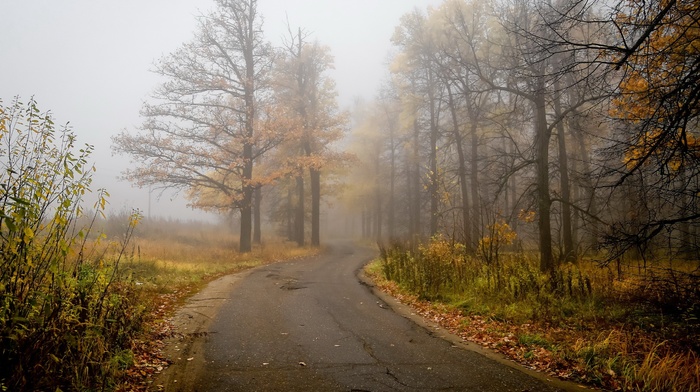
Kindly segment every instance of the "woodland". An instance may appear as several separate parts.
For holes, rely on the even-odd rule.
[[[697,357],[700,265],[698,251],[698,151],[696,111],[698,107],[698,2],[689,1],[615,2],[577,1],[549,2],[532,1],[446,1],[438,8],[405,14],[391,39],[397,49],[390,66],[391,75],[373,102],[357,104],[349,146],[363,164],[350,174],[350,184],[362,184],[344,195],[362,216],[362,234],[379,242],[382,255],[379,269],[387,290],[401,296],[464,337],[494,347],[518,361],[560,376],[615,390],[695,390],[699,385]]]
[[[416,9],[402,17],[394,32],[386,79],[372,101],[358,101],[347,113],[338,108],[331,49],[302,28],[290,26],[279,48],[266,41],[256,0],[216,0],[214,10],[199,17],[192,39],[154,64],[163,81],[141,108],[142,126],[113,136],[113,150],[135,162],[123,176],[139,186],[180,190],[194,208],[217,212],[237,224],[236,257],[252,257],[265,246],[264,234],[300,246],[320,247],[330,235],[360,235],[367,243],[377,244],[382,257],[367,270],[381,286],[467,337],[512,355],[514,359],[554,375],[611,390],[697,390],[700,386],[700,164],[698,112],[700,103],[700,1],[566,0],[446,0],[436,8]],[[81,205],[91,189],[90,145],[81,149],[69,128],[58,128],[36,102],[0,104],[0,141],[3,149],[0,202],[0,290],[0,389],[22,390],[129,389],[118,381],[138,362],[134,343],[152,321],[148,309],[163,287],[141,298],[140,261],[139,213],[121,217],[126,223],[115,238],[99,233],[110,219],[104,214],[107,192],[101,189],[92,210]],[[241,266],[204,273],[204,281]],[[176,291],[190,293],[193,285],[184,282]]]

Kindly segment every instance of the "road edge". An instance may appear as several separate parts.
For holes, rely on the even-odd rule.
[[[356,271],[356,275],[361,284],[365,285],[373,294],[390,307],[390,309],[428,331],[430,335],[447,341],[459,348],[472,351],[499,363],[526,374],[543,382],[553,387],[569,392],[589,392],[595,389],[569,381],[559,379],[526,367],[510,359],[502,354],[484,347],[476,343],[465,340],[443,328],[438,324],[423,317],[417,313],[408,305],[401,302],[396,298],[378,288],[374,282],[365,272],[365,267],[374,260],[371,259]]]
[[[209,327],[220,307],[229,299],[228,295],[236,283],[255,270],[266,266],[262,265],[257,267],[225,275],[209,283],[201,290],[187,299],[184,305],[178,308],[168,321],[174,326],[175,335],[165,340],[163,351],[166,358],[172,363],[156,376],[148,389],[150,391],[186,392],[195,390],[195,378],[199,369],[205,365],[202,346],[207,340],[210,332]]]

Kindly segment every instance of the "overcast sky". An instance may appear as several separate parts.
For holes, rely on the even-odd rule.
[[[148,213],[149,190],[134,188],[117,178],[130,161],[127,156],[112,156],[109,137],[125,129],[133,131],[140,122],[139,109],[159,81],[150,71],[155,60],[177,48],[192,37],[196,25],[195,16],[210,10],[214,2],[207,0],[129,0],[109,1],[87,0],[0,0],[0,97],[6,106],[18,94],[25,103],[33,95],[42,111],[51,110],[58,124],[70,123],[80,142],[95,145],[94,159],[97,170],[94,188],[105,188],[111,193],[110,206],[113,211],[139,209]],[[259,13],[264,17],[264,30],[269,40],[276,46],[286,30],[287,18],[293,28],[301,27],[312,34],[311,38],[331,47],[335,60],[335,77],[341,106],[349,107],[355,98],[372,99],[386,73],[387,56],[391,48],[390,38],[402,15],[415,9],[439,5],[439,0],[258,0]],[[154,193],[151,199],[151,214],[175,218],[196,219],[204,216],[201,212],[184,209],[185,202],[167,193],[157,201]]]

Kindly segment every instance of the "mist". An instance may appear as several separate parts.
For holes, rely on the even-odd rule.
[[[182,66],[173,56],[202,33],[198,18],[215,10],[215,2],[158,1],[98,5],[85,1],[52,2],[48,1],[13,2],[4,7],[5,25],[0,41],[5,61],[0,64],[0,98],[7,103],[17,96],[26,101],[32,96],[43,110],[51,110],[58,124],[68,123],[81,142],[95,146],[96,188],[109,191],[109,210],[116,215],[137,208],[147,217],[217,221],[250,206],[254,197],[262,202],[250,225],[304,244],[324,226],[324,235],[357,235],[377,241],[405,238],[423,240],[444,235],[475,249],[505,223],[518,234],[518,246],[542,251],[543,269],[559,258],[569,259],[609,243],[619,255],[638,245],[637,225],[654,233],[669,220],[674,224],[665,237],[674,249],[685,249],[694,242],[696,195],[678,189],[670,173],[682,166],[686,185],[696,175],[686,129],[661,133],[671,148],[655,153],[648,146],[648,124],[684,116],[648,117],[639,100],[619,98],[618,93],[633,94],[623,76],[634,78],[645,66],[635,62],[622,31],[615,32],[616,9],[579,4],[563,13],[543,4],[522,5],[522,13],[536,15],[537,27],[527,26],[506,2],[418,1],[347,2],[259,1],[255,5],[262,32],[260,50],[270,53],[264,93],[252,92],[273,102],[258,119],[270,142],[248,147],[261,150],[254,168],[237,167],[245,180],[221,199],[213,186],[191,186],[144,159],[150,152],[134,148],[148,144],[136,136],[158,104],[167,101],[167,94],[156,95],[173,77],[163,65]],[[318,65],[316,91],[302,91],[291,82],[295,64]],[[319,93],[326,114],[299,119],[307,110],[296,103]],[[218,173],[206,180],[223,185],[227,171],[238,162],[216,162]],[[636,216],[638,208],[653,210],[666,198],[677,202],[663,207],[664,216]],[[542,32],[555,27],[572,40],[560,42]],[[295,135],[310,119],[324,125],[323,135],[311,128]],[[628,181],[637,175],[659,186],[650,188]],[[605,22],[587,22],[588,16],[598,13]],[[661,104],[674,95],[658,92]],[[634,224],[624,219],[631,214],[641,219]],[[665,243],[654,235],[641,241]],[[629,191],[644,196],[634,200],[627,198]],[[195,159],[184,150],[181,159]],[[600,47],[610,51],[601,59]],[[210,132],[222,124],[208,124]],[[625,230],[609,231],[621,224]],[[253,196],[253,188],[265,189]]]
[[[110,138],[123,130],[135,130],[142,122],[139,111],[162,79],[152,72],[154,63],[192,38],[199,16],[213,8],[213,1],[159,0],[144,2],[132,0],[106,4],[77,0],[59,2],[44,0],[12,2],[3,5],[3,32],[0,36],[0,48],[3,60],[0,64],[0,98],[7,105],[18,95],[24,102],[34,97],[41,109],[51,111],[57,124],[68,124],[78,136],[78,142],[95,146],[94,161],[97,171],[93,189],[106,188],[110,194],[109,210],[116,214],[138,208],[146,216],[178,219],[216,221],[220,216],[188,207],[182,192],[137,187],[119,178],[130,163],[129,157],[112,155]],[[312,39],[330,47],[335,60],[335,69],[330,71],[337,85],[338,103],[348,108],[356,97],[372,98],[386,71],[387,55],[391,46],[390,37],[401,15],[415,7],[424,8],[439,1],[327,1],[259,1],[258,9],[264,20],[263,31],[273,45],[280,45],[289,26],[306,30]]]

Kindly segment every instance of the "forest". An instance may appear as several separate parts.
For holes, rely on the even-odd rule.
[[[141,108],[142,124],[112,136],[112,150],[134,162],[122,176],[140,187],[181,191],[193,208],[219,213],[225,222],[235,222],[238,239],[226,245],[238,252],[211,256],[222,259],[259,258],[269,262],[281,256],[261,256],[272,240],[317,249],[333,236],[358,236],[379,250],[380,258],[366,269],[379,286],[445,323],[445,327],[510,355],[518,361],[556,376],[611,390],[691,390],[700,388],[700,150],[697,112],[700,108],[700,5],[699,1],[577,0],[453,0],[405,14],[395,28],[384,81],[372,100],[357,100],[348,112],[338,106],[332,49],[303,27],[289,26],[280,46],[267,41],[257,0],[216,0],[214,10],[200,16],[191,40],[155,62],[154,71],[162,80]],[[69,127],[57,127],[32,98],[25,106],[19,99],[0,107],[0,141],[3,149],[0,203],[1,267],[0,337],[2,345],[0,388],[117,388],[116,378],[133,364],[133,342],[149,319],[147,305],[165,288],[152,286],[149,299],[139,298],[141,249],[132,243],[152,238],[136,230],[143,214],[121,216],[126,225],[110,246],[107,235],[96,233],[105,220],[106,190],[99,190],[92,210],[81,205],[91,191],[90,145],[81,148]],[[244,268],[218,265],[202,280]],[[59,374],[57,384],[40,384],[40,374]],[[191,293],[191,283],[185,282],[176,290]],[[21,378],[13,369],[35,372]]]
[[[363,199],[364,235],[378,239],[447,237],[473,251],[479,247],[479,241],[505,223],[519,235],[518,247],[538,250],[542,272],[590,254],[605,264],[622,259],[697,259],[697,143],[695,138],[696,70],[693,5],[673,2],[650,3],[624,2],[611,9],[594,2],[564,2],[557,4],[515,1],[496,4],[456,1],[426,12],[418,10],[404,17],[393,38],[397,51],[391,64],[391,76],[375,101],[358,105],[351,145],[364,167],[353,174],[365,182],[352,196]]]
[[[372,102],[359,102],[355,108],[349,146],[362,163],[351,172],[351,190],[341,197],[361,215],[362,236],[378,241],[383,256],[379,268],[389,291],[407,296],[430,316],[449,317],[429,303],[436,302],[457,310],[459,322],[447,321],[444,325],[510,354],[515,360],[614,390],[691,390],[698,387],[697,347],[700,264],[698,254],[698,94],[698,3],[674,1],[622,2],[570,1],[445,1],[441,6],[404,15],[392,39],[395,49],[390,66],[390,76]],[[483,331],[457,324],[482,323],[487,318],[486,328],[498,330],[496,341],[481,338]],[[681,377],[660,377],[671,368]],[[561,327],[570,338],[552,336]],[[518,336],[519,344],[512,344],[507,336]],[[548,349],[539,358],[534,347]],[[521,328],[529,322],[541,327]]]

